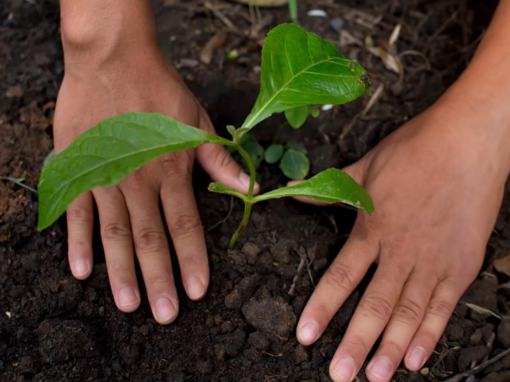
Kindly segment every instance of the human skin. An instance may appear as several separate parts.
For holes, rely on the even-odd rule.
[[[331,319],[375,261],[378,268],[331,363],[331,376],[336,381],[351,381],[360,369],[378,337],[385,330],[381,344],[367,368],[369,381],[389,381],[402,358],[410,370],[418,370],[432,353],[458,300],[480,269],[486,245],[500,207],[505,181],[510,170],[510,107],[510,78],[506,72],[510,62],[510,25],[504,25],[510,18],[510,0],[503,0],[491,26],[466,72],[431,108],[396,131],[358,162],[345,169],[371,193],[376,211],[372,218],[360,212],[349,240],[322,279],[300,318],[296,333],[300,342],[307,346],[318,339]],[[113,295],[120,309],[129,313],[137,308],[140,300],[134,269],[133,240],[156,320],[164,324],[175,320],[178,308],[168,251],[158,204],[160,199],[177,253],[186,291],[193,300],[202,297],[209,283],[205,243],[191,187],[190,173],[194,155],[213,179],[246,192],[247,178],[220,146],[205,145],[194,151],[168,155],[145,166],[115,187],[97,189],[76,201],[68,211],[70,265],[74,275],[81,279],[88,277],[92,268],[92,197],[98,206],[102,236]],[[139,0],[62,0],[62,28],[66,73],[57,104],[54,129],[56,150],[61,151],[83,132],[104,118],[127,111],[157,111],[189,124],[211,131],[209,119],[157,48],[152,16],[146,2]],[[133,304],[122,305],[126,286],[134,291]],[[156,302],[160,296],[169,301],[160,306]],[[165,318],[157,314],[159,306],[167,313]],[[193,275],[201,282],[193,287]]]
[[[301,315],[297,328],[297,339],[304,345],[310,345],[319,338],[334,315],[361,280],[374,262],[379,265],[359,304],[330,366],[330,375],[335,382],[353,381],[378,338],[382,335],[381,343],[366,368],[366,375],[370,382],[388,382],[403,358],[409,370],[418,371],[432,354],[460,297],[477,275],[483,262],[486,245],[496,221],[510,169],[510,48],[510,0],[502,0],[490,26],[472,61],[464,73],[432,107],[397,130],[359,161],[344,170],[366,188],[373,198],[376,213],[371,217],[360,211],[348,240],[321,280]]]
[[[135,273],[134,254],[138,258],[154,318],[161,324],[167,324],[176,319],[178,312],[178,299],[174,282],[169,247],[164,229],[163,218],[166,222],[175,248],[185,290],[189,298],[196,300],[205,295],[209,281],[209,271],[203,230],[193,192],[191,181],[194,158],[212,178],[245,193],[248,191],[249,179],[221,145],[205,144],[195,150],[166,154],[135,172],[114,187],[98,188],[79,197],[67,210],[69,264],[74,276],[79,279],[87,278],[92,270],[93,199],[98,207],[100,229],[113,296],[118,308],[127,313],[137,309],[140,303],[140,294]],[[154,20],[147,0],[61,0],[61,26],[65,65],[65,76],[58,96],[54,122],[55,152],[60,152],[82,133],[104,119],[125,112],[158,112],[213,133],[214,129],[206,113],[184,84],[173,67],[165,59],[157,46]],[[160,201],[164,212],[160,214]]]

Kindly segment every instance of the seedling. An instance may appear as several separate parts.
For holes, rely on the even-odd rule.
[[[261,84],[260,92],[253,109],[240,128],[226,127],[233,139],[227,139],[184,124],[158,113],[127,113],[106,119],[77,138],[67,149],[56,155],[47,163],[42,172],[39,184],[39,214],[38,231],[48,227],[62,214],[77,196],[96,187],[114,185],[137,169],[165,153],[193,148],[205,143],[213,143],[235,148],[246,163],[250,173],[250,183],[247,196],[218,182],[210,183],[209,191],[235,196],[244,202],[244,213],[241,223],[230,240],[229,247],[232,248],[247,225],[253,205],[262,201],[284,197],[305,197],[329,203],[343,202],[370,213],[374,212],[370,195],[346,173],[337,169],[328,169],[297,185],[278,189],[256,196],[252,195],[256,176],[254,162],[241,143],[244,137],[253,127],[273,114],[316,104],[341,104],[351,101],[368,92],[369,78],[365,70],[358,64],[345,58],[333,45],[293,24],[282,24],[271,31],[266,38],[262,53]]]

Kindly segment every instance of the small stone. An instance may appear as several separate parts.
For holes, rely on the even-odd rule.
[[[477,328],[474,333],[470,336],[469,343],[472,346],[474,346],[482,344],[483,333],[481,328]]]
[[[244,254],[240,251],[236,250],[229,250],[228,253],[229,258],[232,260],[235,265],[239,265],[241,266],[246,265],[246,258]]]
[[[510,281],[510,254],[506,256],[498,259],[497,259],[493,262],[493,266],[498,276],[501,281],[506,282]]]
[[[344,25],[344,21],[342,18],[338,17],[330,20],[330,25],[333,30],[337,32],[340,32]]]
[[[236,356],[241,350],[244,346],[246,340],[244,330],[238,329],[230,334],[226,335],[223,339],[225,354],[232,357]]]
[[[261,253],[261,249],[255,244],[251,242],[246,242],[243,247],[242,251],[245,255],[248,262],[248,263],[253,265],[257,262],[259,254]]]
[[[308,361],[309,357],[308,353],[305,347],[301,345],[298,345],[295,350],[295,360],[296,364],[300,364]]]
[[[322,259],[315,260],[313,263],[313,269],[316,271],[318,271],[326,267],[327,267],[328,261],[326,258],[322,258]]]
[[[479,345],[471,347],[462,349],[459,356],[458,363],[459,371],[463,372],[471,368],[472,364],[476,364],[484,358],[490,353],[490,349],[483,345]]]
[[[504,347],[502,348],[509,348],[510,346],[510,317],[506,317],[504,318],[503,318],[498,326],[497,331],[497,339],[499,343]]]
[[[423,368],[419,371],[421,375],[426,377],[428,376],[430,371],[429,372],[429,368]]]
[[[248,339],[248,343],[255,348],[260,351],[266,351],[269,349],[270,343],[266,336],[261,332],[260,331],[256,331],[256,332],[250,334]]]
[[[243,305],[242,310],[247,322],[254,327],[267,335],[271,335],[280,338],[288,338],[296,323],[296,317],[293,312],[292,307],[282,298],[278,296],[274,298],[267,297],[261,300],[252,299]]]
[[[220,332],[223,334],[227,334],[232,332],[235,328],[234,324],[230,321],[226,321],[222,323],[220,327]]]
[[[22,357],[18,366],[20,373],[27,376],[31,376],[37,373],[37,369],[36,364],[34,360],[31,356],[25,356],[23,357]]]

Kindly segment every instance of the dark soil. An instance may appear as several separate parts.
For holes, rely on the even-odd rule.
[[[0,181],[0,381],[220,381],[224,382],[329,381],[328,367],[368,279],[351,296],[316,344],[306,349],[296,342],[294,325],[320,277],[346,239],[356,214],[339,208],[319,209],[284,199],[256,206],[249,228],[234,251],[226,251],[226,243],[242,213],[240,205],[223,196],[206,193],[207,177],[196,169],[196,189],[209,247],[212,279],[209,291],[203,302],[189,302],[180,288],[180,316],[174,324],[162,327],[154,322],[146,298],[137,312],[125,315],[117,310],[112,299],[100,242],[96,236],[95,269],[89,280],[81,282],[72,278],[66,256],[65,218],[41,233],[36,233],[37,195],[9,181]],[[386,92],[365,117],[359,118],[342,140],[341,132],[366,105],[368,98],[325,112],[298,131],[285,131],[283,136],[301,141],[309,151],[313,174],[328,167],[341,167],[355,161],[397,127],[429,106],[464,69],[493,8],[484,2],[482,11],[463,1],[301,1],[301,25],[338,44],[340,35],[330,27],[328,19],[306,16],[306,11],[315,7],[326,10],[330,18],[343,17],[343,29],[360,42],[339,48],[347,55],[358,60],[371,72],[374,90],[382,83]],[[201,99],[221,134],[225,125],[239,123],[248,112],[258,92],[260,44],[265,33],[278,23],[288,21],[287,9],[261,10],[262,26],[258,32],[247,7],[229,2],[213,2],[214,13],[197,1],[162,0],[154,2],[162,50],[171,58],[194,93]],[[42,163],[52,148],[52,113],[63,70],[56,0],[1,0],[0,13],[0,176],[20,178],[35,189]],[[510,347],[510,321],[477,313],[461,302],[432,358],[419,374],[399,369],[395,381],[437,381],[470,368]],[[510,186],[499,219],[487,249],[487,258],[483,273],[462,299],[502,316],[510,314],[508,275],[493,270],[493,261],[510,253]],[[428,60],[415,54],[402,57],[405,70],[404,81],[362,46],[369,35],[376,45],[385,46],[395,25],[400,22],[403,28],[396,44],[397,51],[420,51]],[[485,382],[510,381],[510,355],[477,375]],[[225,44],[214,52],[212,61],[207,66],[199,61],[201,49],[220,29],[229,32]],[[274,188],[286,183],[277,168],[263,165],[260,172],[264,188]],[[267,145],[282,117],[277,116],[254,132],[260,142]],[[292,296],[288,294],[301,261],[306,262]],[[230,19],[238,30],[228,29],[217,15]],[[234,49],[239,53],[237,59],[227,59],[227,53]],[[231,218],[218,225],[229,213]],[[252,27],[250,38],[245,34]]]

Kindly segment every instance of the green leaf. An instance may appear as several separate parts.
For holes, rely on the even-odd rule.
[[[304,124],[310,113],[310,108],[309,104],[304,106],[300,106],[295,108],[289,109],[285,111],[285,116],[288,122],[294,129],[298,129]]]
[[[286,146],[290,149],[293,149],[300,152],[304,154],[307,154],[307,151],[305,147],[299,143],[292,139],[288,141]]]
[[[271,164],[275,163],[280,160],[281,156],[282,158],[283,150],[284,150],[282,145],[276,144],[272,144],[266,149],[265,154],[265,159],[267,163]]]
[[[305,178],[308,174],[310,167],[309,161],[305,154],[301,152],[292,149],[288,149],[285,153],[281,161],[280,166],[283,173],[289,178],[295,180],[300,180]]]
[[[320,110],[317,108],[310,106],[310,113],[314,118],[318,118],[320,114]]]
[[[274,190],[254,198],[254,203],[265,200],[284,197],[304,197],[313,199],[319,201],[330,203],[342,202],[363,210],[372,215],[374,209],[372,199],[366,190],[352,179],[348,174],[338,169],[330,168],[299,184]]]
[[[219,182],[213,182],[209,184],[208,190],[211,192],[219,193],[224,194],[235,196],[245,201],[246,201],[246,196],[236,190],[225,185]]]
[[[226,127],[227,131],[231,134],[232,137],[235,137],[236,129],[235,127],[231,125],[227,125]]]
[[[183,124],[171,118],[155,113],[128,113],[106,119],[80,136],[65,150],[53,157],[42,170],[39,185],[39,215],[38,230],[42,230],[52,224],[67,208],[76,197],[85,192],[99,186],[109,186],[114,185],[135,170],[159,156],[168,152],[182,150],[194,147],[206,142],[221,142],[225,140],[202,130]]]
[[[251,128],[274,113],[281,112],[295,107],[314,104],[341,104],[349,102],[368,92],[369,86],[369,77],[364,69],[357,63],[347,59],[330,43],[324,41],[318,36],[305,30],[294,24],[281,24],[268,33],[262,52],[261,86],[259,95],[252,111],[243,124],[243,127]]]
[[[256,170],[259,166],[264,157],[264,149],[259,143],[252,139],[248,139],[242,144],[242,148],[248,153],[253,164]],[[243,158],[241,158],[242,163],[247,167],[245,162]]]

